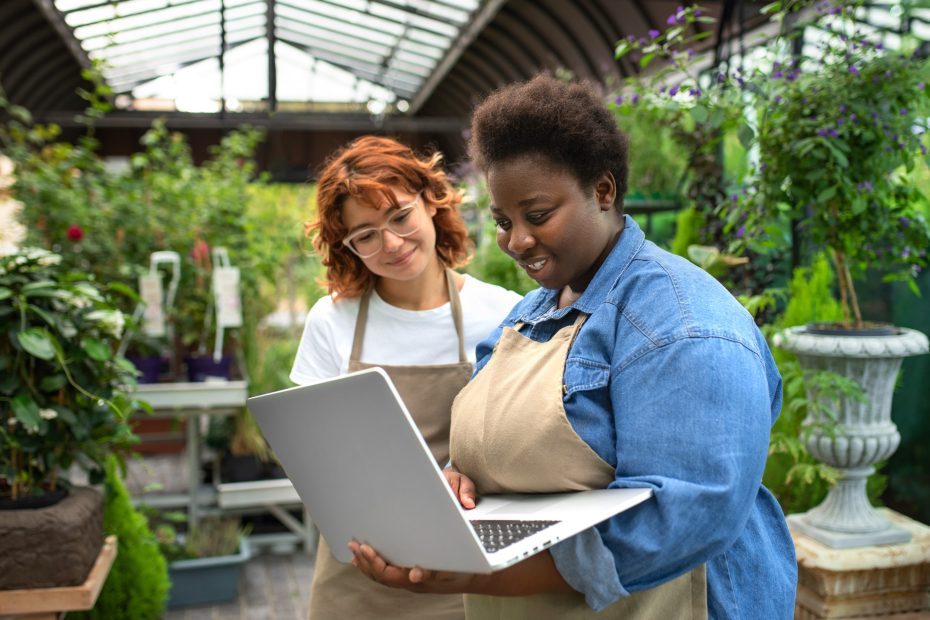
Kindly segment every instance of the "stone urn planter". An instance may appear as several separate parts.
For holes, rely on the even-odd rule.
[[[100,552],[104,540],[103,523],[103,496],[98,490],[87,487],[74,487],[58,502],[44,507],[0,509],[0,577],[0,590],[10,590],[75,586],[83,583]]]
[[[787,329],[775,336],[774,345],[796,354],[800,364],[805,370],[833,372],[857,382],[866,396],[866,403],[842,397],[837,404],[823,402],[825,406],[834,409],[835,420],[811,419],[806,422],[813,426],[806,442],[807,449],[815,458],[842,471],[843,475],[821,504],[805,513],[789,516],[788,521],[793,529],[831,547],[844,548],[908,542],[911,534],[890,524],[869,502],[866,492],[866,480],[874,471],[874,464],[887,459],[894,453],[900,442],[900,435],[891,417],[892,397],[898,371],[905,357],[926,353],[929,349],[927,336],[915,330],[897,327],[892,335],[833,335],[808,332],[804,326]],[[807,393],[810,400],[826,400],[816,393]]]

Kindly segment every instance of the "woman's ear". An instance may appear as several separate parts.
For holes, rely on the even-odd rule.
[[[611,172],[608,171],[595,181],[594,190],[595,188],[595,197],[601,210],[606,211],[614,208],[617,190],[615,180]]]

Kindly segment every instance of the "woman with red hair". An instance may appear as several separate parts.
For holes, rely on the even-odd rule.
[[[318,178],[317,218],[306,227],[321,258],[330,295],[317,302],[310,311],[290,377],[295,383],[304,384],[377,365],[388,372],[440,466],[447,463],[452,399],[471,377],[477,343],[491,333],[521,296],[452,270],[467,263],[472,245],[458,209],[461,198],[440,168],[441,155],[419,158],[410,148],[390,138],[367,136],[351,142],[330,157]],[[310,602],[311,619],[341,618],[464,618],[461,594],[425,597],[375,584],[352,567],[334,559],[324,539],[318,551]]]

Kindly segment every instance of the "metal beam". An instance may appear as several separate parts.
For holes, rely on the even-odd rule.
[[[32,0],[59,35],[67,48],[77,61],[79,65],[82,69],[92,69],[92,64],[89,57],[80,45],[71,28],[64,20],[61,14],[51,0]]]
[[[242,113],[228,112],[224,115],[217,113],[152,112],[132,111],[113,111],[95,122],[96,126],[102,128],[148,128],[155,119],[164,118],[168,127],[174,129],[233,129],[245,124],[273,131],[284,130],[329,131],[357,131],[370,132],[377,131],[423,133],[453,133],[459,136],[469,123],[465,117],[444,117],[414,118],[392,115],[386,116],[380,125],[376,125],[369,113],[347,113],[307,112],[303,113],[279,112],[271,116],[265,113]],[[36,115],[36,121],[43,123],[54,123],[67,128],[82,126],[75,120],[73,112],[50,111]]]
[[[431,76],[426,80],[410,104],[408,114],[412,116],[417,112],[456,63],[462,54],[481,32],[484,28],[496,15],[506,0],[487,0],[468,25],[463,29],[447,51],[443,59],[439,62]]]

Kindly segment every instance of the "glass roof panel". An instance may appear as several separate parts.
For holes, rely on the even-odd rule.
[[[219,84],[224,84],[226,99],[235,99],[248,109],[269,102],[342,102],[353,104],[373,99],[388,103],[415,96],[445,54],[482,5],[481,0],[51,0],[90,57],[103,63],[104,76],[118,94],[130,94],[130,105],[143,105],[132,97],[179,103],[177,98],[184,93],[178,108],[208,108],[221,100]],[[269,98],[268,41],[275,37],[276,92]],[[275,15],[273,34],[266,25],[269,10]],[[225,66],[225,76],[219,75],[221,65]]]

